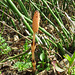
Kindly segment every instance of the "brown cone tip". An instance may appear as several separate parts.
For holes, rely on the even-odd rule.
[[[35,11],[33,18],[33,21],[32,28],[34,32],[34,33],[38,32],[40,19],[40,15],[39,11]]]

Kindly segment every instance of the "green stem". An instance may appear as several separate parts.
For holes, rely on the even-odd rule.
[[[46,39],[51,43],[56,47],[57,47],[57,44],[56,44],[52,41],[50,39]]]
[[[61,56],[64,57],[62,56],[66,53],[65,52],[62,45],[60,44],[62,43],[57,43],[58,47],[58,51]]]
[[[24,5],[21,0],[17,0],[22,10],[23,14],[27,17],[29,17],[28,14],[26,7]]]
[[[1,4],[6,7],[8,6],[2,1],[0,1],[0,5]]]
[[[45,0],[42,0],[43,2],[48,8],[50,12],[56,20],[60,27],[62,28],[63,32],[68,40],[70,42],[71,42],[68,37],[67,33],[65,33],[65,30],[69,33],[64,26],[56,16],[53,12],[49,6],[46,2]]]
[[[72,2],[75,9],[75,2],[73,1]]]
[[[11,20],[12,24],[16,31],[17,30],[18,30],[12,18]]]
[[[3,20],[4,13],[5,9],[5,6],[2,13],[1,21]],[[2,35],[4,28],[4,24],[3,27],[1,31],[1,35]],[[0,22],[0,27],[1,25],[1,24]]]
[[[50,37],[55,41],[56,39],[48,32],[43,28],[39,26],[39,29],[43,32]]]
[[[55,11],[58,17],[62,24],[63,24],[62,20],[56,8],[55,9]],[[52,3],[54,7],[55,7],[55,5],[53,1],[53,0],[52,1]]]

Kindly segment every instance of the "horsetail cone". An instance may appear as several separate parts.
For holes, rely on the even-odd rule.
[[[40,15],[39,11],[35,11],[33,18],[32,28],[34,33],[38,32],[40,19]]]

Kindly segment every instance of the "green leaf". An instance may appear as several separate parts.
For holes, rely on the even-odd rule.
[[[6,53],[7,51],[7,53],[11,51],[11,49],[8,45],[7,48]]]
[[[2,73],[0,70],[0,75]]]
[[[40,65],[37,65],[38,70],[40,67]]]
[[[45,57],[45,55],[46,54],[42,53],[40,55],[40,60],[43,61],[44,61]]]
[[[0,46],[0,50],[1,49],[4,47]]]
[[[7,50],[10,51],[11,51],[11,49],[8,45],[7,47]]]
[[[70,56],[67,54],[67,56],[63,56],[69,61],[72,61]]]
[[[75,75],[75,66],[73,67],[72,68],[72,74],[70,75]]]
[[[28,46],[27,39],[24,45],[24,49],[27,50],[28,50]]]
[[[7,43],[5,43],[1,46],[3,46],[4,49],[7,45]]]
[[[32,62],[26,62],[28,63],[24,64],[24,68],[27,68],[32,67]]]
[[[1,35],[0,37],[0,41],[2,39]]]
[[[75,51],[72,57],[72,59],[68,54],[67,56],[63,56],[69,61],[69,66],[71,66],[75,58]]]
[[[38,64],[39,62],[39,64],[43,62],[39,61]]]
[[[4,39],[0,42],[3,43],[5,42],[5,39]]]
[[[18,68],[19,72],[20,71],[24,70],[30,67],[32,67],[32,62],[26,62],[28,63],[22,62],[16,62],[13,67],[16,68]]]
[[[70,66],[71,66],[75,58],[75,51],[71,59],[71,63]]]
[[[50,69],[50,67],[47,67],[46,70],[49,71]]]

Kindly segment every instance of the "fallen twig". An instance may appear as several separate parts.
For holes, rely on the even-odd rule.
[[[20,35],[26,39],[27,39],[30,41],[32,40],[28,39],[28,37],[25,36],[20,33],[8,25],[3,21],[0,21],[0,23],[1,23],[9,28],[15,32]]]
[[[16,58],[21,56],[24,55],[30,51],[30,47],[26,52],[22,52],[21,54],[16,55],[3,60],[0,62],[1,63],[8,61],[8,60]]]

